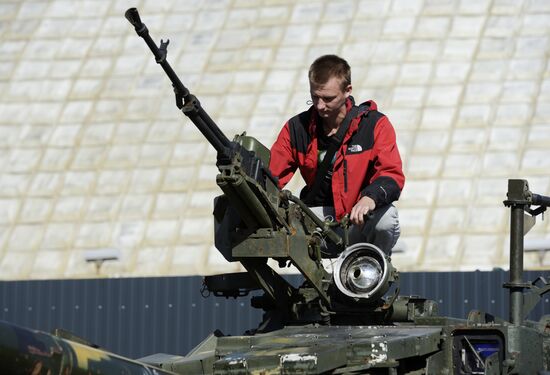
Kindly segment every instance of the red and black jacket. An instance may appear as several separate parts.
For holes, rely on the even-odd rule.
[[[395,131],[388,118],[377,110],[375,101],[368,101],[360,105],[361,111],[351,122],[340,148],[337,152],[333,167],[332,188],[335,211],[338,220],[350,211],[361,197],[368,196],[374,200],[378,208],[397,200],[404,185],[405,177],[402,170],[402,163],[396,143]],[[284,126],[271,149],[270,169],[273,175],[279,178],[279,187],[283,188],[290,180],[298,168],[309,188],[314,182],[317,169],[318,151],[316,126],[319,120],[314,107],[310,109],[290,119]],[[348,113],[354,104],[351,96],[346,103]]]

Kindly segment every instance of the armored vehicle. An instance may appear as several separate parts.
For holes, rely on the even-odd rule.
[[[320,219],[298,198],[288,191],[280,190],[268,168],[269,150],[254,138],[243,134],[229,140],[202,107],[199,101],[181,82],[167,61],[168,41],[155,44],[135,8],[126,11],[126,17],[146,43],[172,82],[178,107],[195,125],[217,151],[217,184],[223,193],[214,201],[215,245],[228,262],[240,262],[247,272],[209,276],[204,279],[205,288],[216,296],[237,297],[260,292],[251,299],[252,307],[264,310],[263,319],[259,326],[239,336],[225,336],[218,332],[213,333],[186,355],[155,354],[133,361],[102,351],[63,333],[52,335],[31,331],[5,323],[0,324],[0,364],[11,373],[105,373],[250,374],[543,374],[550,370],[550,318],[545,316],[538,322],[526,320],[527,315],[550,288],[550,284],[540,278],[531,283],[523,281],[523,241],[525,228],[550,205],[550,197],[532,193],[526,180],[509,180],[507,197],[504,203],[511,211],[510,250],[510,281],[504,285],[510,292],[509,319],[495,317],[481,311],[472,311],[465,320],[439,316],[437,302],[414,296],[400,296],[399,291],[399,275],[389,256],[372,244],[362,243],[348,246],[346,218],[338,223]],[[292,264],[304,277],[301,285],[294,285],[280,274],[280,269]],[[328,242],[341,252],[327,271],[324,248]]]

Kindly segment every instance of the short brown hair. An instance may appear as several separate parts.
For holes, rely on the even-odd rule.
[[[345,90],[346,87],[351,84],[351,69],[347,61],[340,57],[335,55],[323,55],[315,60],[310,67],[308,75],[310,82],[319,85],[325,84],[330,78],[335,77],[342,79],[342,90]]]

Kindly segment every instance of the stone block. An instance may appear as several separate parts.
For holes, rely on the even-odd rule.
[[[163,181],[161,190],[165,192],[182,192],[187,190],[191,186],[195,183],[195,175],[198,170],[196,166],[187,166],[185,167],[175,167],[166,169]]]
[[[398,82],[401,85],[418,85],[427,84],[431,77],[432,67],[432,63],[410,63],[404,62],[401,66]]]
[[[501,84],[497,83],[487,82],[482,83],[468,83],[465,89],[464,100],[465,103],[471,103],[475,104],[479,106],[480,103],[493,103],[498,97],[501,91]]]
[[[430,236],[437,234],[450,234],[459,233],[463,230],[466,216],[466,206],[460,206],[456,207],[443,207],[435,208],[433,212],[430,230]]]
[[[51,215],[53,207],[53,200],[50,198],[27,198],[24,202],[21,209],[19,216],[19,222],[24,223],[32,224],[33,223],[43,223],[47,222]]]
[[[230,28],[248,28],[253,26],[257,24],[256,22],[258,18],[259,13],[259,9],[255,8],[235,8],[233,7],[228,10],[226,21],[226,25]]]
[[[444,177],[472,177],[476,175],[480,167],[480,163],[479,156],[475,154],[448,154],[445,161],[442,173]]]
[[[300,25],[289,25],[286,29],[283,37],[281,42],[285,46],[305,46],[311,44],[313,41],[315,33],[315,28],[313,25],[304,24]]]
[[[532,108],[530,103],[515,103],[514,105],[510,105],[510,103],[506,103],[497,106],[495,116],[493,123],[494,125],[503,126],[523,126],[530,118],[532,114]]]
[[[458,103],[461,95],[463,91],[462,85],[445,85],[443,86],[432,86],[428,92],[426,99],[426,104],[429,106],[441,106],[445,107],[456,106]]]
[[[144,237],[145,233],[146,226],[144,221],[121,221],[117,222],[114,226],[113,243],[115,246],[132,249],[138,246],[142,241]]]
[[[442,164],[442,158],[438,156],[426,155],[410,155],[409,160],[407,166],[407,177],[411,179],[433,178],[439,175],[441,170]]]
[[[418,109],[395,107],[387,115],[396,130],[398,139],[404,130],[416,130],[420,122],[419,118],[420,114],[420,110]]]
[[[90,77],[101,78],[105,76],[110,70],[113,64],[114,64],[112,56],[106,56],[104,57],[87,58],[83,64],[80,73],[80,77]]]
[[[460,255],[461,245],[461,236],[456,234],[445,234],[441,235],[433,235],[428,238],[423,254],[422,266],[428,268],[436,267],[439,269],[450,269],[454,268]]]
[[[50,61],[42,61],[34,60],[32,61],[20,61],[17,65],[13,77],[18,80],[31,79],[37,80],[46,79],[53,63]]]
[[[549,105],[550,101],[542,100],[538,100],[536,104],[536,106],[534,116],[534,120],[538,122],[543,123],[548,122],[550,119],[550,107]]]
[[[318,21],[321,17],[323,10],[323,3],[297,2],[292,9],[290,18],[290,22],[295,24],[310,23],[314,23]]]
[[[406,55],[408,46],[406,42],[402,40],[386,40],[384,41],[380,41],[376,43],[372,54],[372,61],[375,61],[379,63],[393,63],[404,60]]]
[[[548,21],[549,17],[548,14],[542,13],[536,13],[534,14],[523,14],[522,21],[522,25],[520,31],[520,35],[524,36],[528,36],[541,35],[539,36],[547,35],[550,31],[550,24]]]
[[[246,48],[250,42],[250,34],[247,29],[242,29],[233,30],[229,29],[220,34],[219,38],[216,42],[216,50],[230,50],[232,51],[239,50]]]
[[[324,44],[322,45],[331,44],[339,44],[343,43],[346,37],[347,31],[349,27],[347,23],[329,23],[320,25],[317,31],[315,40],[314,44]],[[320,56],[322,54],[316,54],[316,57]],[[310,61],[314,61],[311,58]]]
[[[79,123],[83,122],[88,116],[91,110],[93,105],[93,101],[84,100],[79,101],[70,101],[66,102],[65,106],[61,114],[60,121],[63,123]]]
[[[59,60],[52,64],[49,74],[50,78],[63,78],[74,79],[78,74],[84,62],[74,59],[76,60]],[[78,79],[74,84],[79,83]],[[75,88],[73,87],[72,91],[74,92]]]
[[[27,44],[27,40],[11,40],[6,38],[0,47],[0,60],[12,60],[12,56],[17,56],[21,54]]]
[[[505,151],[507,152],[488,152],[484,154],[483,161],[483,172],[485,176],[502,176],[504,177],[514,175],[517,171],[519,167],[519,162],[517,152]]]
[[[498,59],[507,60],[511,58],[514,50],[514,44],[512,38],[507,38],[488,37],[480,39],[478,50],[477,57],[479,59]]]
[[[146,245],[155,246],[165,246],[172,245],[176,242],[180,226],[180,222],[177,220],[157,220],[151,221],[148,224],[144,241]]]
[[[494,150],[509,151],[514,153],[518,152],[521,148],[524,136],[524,130],[520,127],[495,127],[491,129],[490,134],[488,146],[488,150]]]
[[[144,144],[141,149],[138,166],[143,167],[157,167],[167,165],[171,157],[172,151],[172,146],[164,144]]]
[[[525,172],[538,173],[542,175],[547,174],[547,172],[550,168],[550,158],[548,158],[548,149],[529,149],[524,152],[523,157],[521,163],[521,169],[525,174]]]
[[[506,60],[494,59],[496,60],[481,60],[473,62],[471,71],[470,76],[470,81],[501,81],[507,71],[508,61]],[[510,74],[509,70],[507,74]]]
[[[272,93],[260,94],[257,101],[255,113],[260,114],[264,114],[279,115],[285,113],[285,111],[289,96],[287,92],[283,92],[279,93]]]
[[[53,59],[56,55],[59,48],[59,43],[55,40],[39,39],[35,39],[28,42],[24,51],[22,55],[22,59],[27,60],[49,60]]]
[[[545,13],[550,12],[550,4],[544,0],[532,0],[526,3],[526,12],[531,13]]]
[[[94,189],[96,183],[97,177],[97,172],[87,171],[69,171],[65,173],[64,184],[60,192],[63,196],[72,195],[87,195],[91,193]]]
[[[262,88],[264,77],[264,72],[261,70],[240,70],[242,71],[237,71],[234,75],[231,87],[233,92],[244,93],[250,92],[257,91]]]
[[[108,150],[106,146],[99,146],[97,147],[80,147],[76,152],[70,164],[70,169],[75,170],[92,170],[101,169],[107,154]]]
[[[355,6],[356,2],[352,0],[341,0],[333,2],[329,2],[325,4],[325,8],[323,16],[323,23],[329,22],[340,21],[348,21],[354,18],[355,12]]]
[[[428,38],[441,38],[447,35],[450,29],[451,22],[451,18],[446,16],[423,16],[418,18],[419,22],[417,22],[416,28],[414,32],[415,39]]]
[[[125,112],[125,107],[126,103],[122,101],[118,100],[97,100],[95,106],[93,113],[93,117],[94,121],[111,121],[122,116]]]
[[[148,218],[151,212],[153,206],[153,202],[154,196],[142,194],[127,194],[124,198],[121,204],[119,214],[119,218],[126,220],[132,219],[133,220],[144,220]]]
[[[297,74],[295,70],[283,69],[271,70],[273,71],[268,72],[265,81],[265,86],[270,92],[275,91],[283,91],[287,92],[292,89],[293,89],[296,84]]]
[[[438,207],[450,206],[453,205],[458,206],[466,204],[471,199],[473,191],[472,182],[471,180],[456,178],[458,179],[443,179],[439,181],[439,185],[436,202]]]
[[[526,146],[529,148],[535,147],[540,148],[546,148],[550,147],[550,127],[546,124],[541,124],[539,125],[531,125],[528,136]]]
[[[495,203],[499,203],[505,199],[507,191],[507,180],[500,177],[497,178],[493,177],[483,177],[478,180],[477,185],[474,192],[474,201],[473,201],[475,205],[484,205],[491,206],[495,207]]]
[[[93,123],[84,128],[80,140],[81,138],[80,144],[87,146],[104,146],[108,144],[113,136],[115,125],[112,123]]]
[[[450,136],[448,131],[429,130],[429,131],[421,130],[417,132],[414,146],[413,151],[415,155],[422,154],[440,154],[444,153],[448,146]]]
[[[19,199],[0,199],[0,224],[14,224],[18,216],[20,209],[22,205],[23,201]]]
[[[89,200],[88,207],[84,217],[88,221],[99,221],[110,222],[115,219],[118,215],[119,210],[123,199],[119,196],[92,196]]]
[[[273,46],[279,44],[284,35],[285,29],[275,26],[267,26],[263,27],[258,27],[251,30],[250,47],[261,47],[265,48],[263,55],[265,56],[267,52],[267,49],[271,50]],[[294,50],[300,50],[301,54],[305,53],[304,48],[296,46],[294,47],[281,46],[284,53],[284,48],[290,48]],[[281,50],[276,52],[281,53]]]
[[[79,248],[90,249],[95,249],[109,247],[112,242],[113,232],[111,223],[82,223],[79,228],[78,232],[75,239],[75,246]]]
[[[501,98],[501,102],[509,102],[511,103],[526,102],[530,103],[538,94],[539,87],[538,83],[531,81],[505,81],[502,88]]]
[[[27,189],[29,185],[31,177],[30,175],[27,175],[3,173],[0,177],[0,197],[15,197],[22,196]]]
[[[484,32],[484,36],[488,37],[503,38],[507,38],[511,37],[516,33],[519,28],[521,24],[521,18],[515,16],[501,16],[493,15],[488,17],[485,28]]]
[[[182,224],[180,231],[179,238],[179,242],[183,244],[199,244],[209,242],[213,239],[214,231],[213,224],[213,220],[212,216],[199,216],[191,218],[185,218]]]
[[[263,6],[259,11],[258,19],[257,20],[257,24],[262,25],[279,25],[286,24],[290,17],[291,12],[291,8],[287,5],[270,5],[268,6]]]
[[[71,37],[67,38],[65,36],[57,54],[57,59],[73,59],[82,61],[87,59],[89,51],[91,50],[94,39],[92,38],[75,38]],[[72,27],[73,23],[72,22],[65,26],[68,27]]]
[[[134,193],[152,193],[158,191],[161,185],[162,181],[163,170],[161,170],[158,168],[142,168],[140,169],[136,169],[134,170],[132,178],[128,191]]]
[[[95,190],[96,193],[101,195],[122,194],[126,191],[132,175],[132,170],[116,170],[102,169],[99,174]]]
[[[249,112],[251,107],[255,103],[256,95],[252,94],[237,94],[226,97],[222,105],[221,111],[224,115],[231,116],[242,115]]]
[[[43,237],[45,226],[42,224],[20,224],[13,227],[12,231],[6,246],[11,252],[18,252],[22,251],[27,252],[36,251],[39,247]]]
[[[51,220],[55,222],[77,222],[81,219],[87,200],[82,196],[67,196],[65,197],[58,197],[55,202],[55,206],[52,213]]]
[[[491,105],[489,104],[480,105],[474,104],[467,104],[462,106],[457,115],[456,126],[463,127],[488,126],[491,113]],[[469,95],[475,95],[472,88]]]
[[[66,31],[71,29],[74,22],[74,19],[67,19],[59,18],[57,19],[44,17],[42,21],[34,33],[35,37],[54,38],[60,38],[65,36]]]
[[[45,231],[44,238],[41,244],[39,253],[41,253],[45,250],[71,250],[73,246],[75,236],[76,236],[78,225],[73,223],[48,223]]]
[[[488,136],[488,132],[486,129],[472,128],[458,128],[453,131],[450,150],[452,152],[466,152],[477,153],[483,150],[487,142]]]
[[[395,247],[391,257],[393,266],[394,264],[400,272],[413,272],[417,269],[419,261],[418,260],[422,251],[424,238],[421,236],[404,235],[402,234]],[[395,248],[401,248],[404,252],[395,252]]]
[[[436,194],[437,186],[437,180],[433,179],[429,179],[427,180],[410,180],[406,182],[406,189],[403,189],[399,202],[399,209],[406,207],[420,207],[425,208],[431,206]]]
[[[415,26],[416,18],[409,15],[404,16],[398,16],[396,17],[392,16],[387,18],[383,28],[382,33],[383,37],[392,38],[399,38],[408,37],[412,32]]]
[[[207,256],[205,260],[205,269],[212,270],[213,274],[221,273],[236,272],[242,272],[244,267],[238,262],[233,262],[231,263],[226,260],[212,244],[208,251]]]
[[[399,66],[396,64],[373,64],[369,66],[365,80],[362,85],[369,87],[376,86],[387,86],[392,84],[396,80],[399,75]]]
[[[70,30],[66,30],[71,37],[91,37],[95,36],[99,34],[103,24],[103,17],[100,16],[98,12],[100,11],[99,6],[91,10],[90,14],[96,16],[93,18],[76,18],[71,26]],[[85,7],[80,8],[80,12],[86,11]],[[99,5],[99,2],[96,3]],[[106,2],[102,3],[105,4]]]
[[[172,259],[169,266],[169,275],[189,275],[202,274],[205,269],[204,265],[207,254],[207,248],[202,244],[195,245],[187,245],[174,247]]]
[[[464,82],[466,82],[471,67],[469,62],[443,62],[436,65],[432,82],[439,84],[455,84],[463,86]]]
[[[409,44],[408,50],[406,56],[406,60],[410,62],[416,61],[423,62],[429,62],[436,61],[440,58],[442,53],[443,45],[442,41],[438,40],[422,39],[416,40],[411,40]]]
[[[166,274],[166,268],[169,267],[169,261],[171,258],[172,248],[166,247],[148,247],[140,249],[139,250],[136,261],[135,270],[141,274],[152,276],[160,276]]]
[[[51,197],[59,193],[61,188],[63,184],[63,174],[60,172],[40,172],[33,175],[23,176],[33,180],[32,181],[26,192],[27,195],[34,196]]]
[[[392,104],[395,106],[399,106],[407,108],[418,108],[423,105],[426,87],[420,86],[403,86],[401,87],[395,87],[393,93]]]
[[[183,217],[185,213],[188,202],[188,196],[184,191],[179,193],[160,193],[157,195],[154,209],[152,213],[152,218],[156,220],[159,219],[177,219]]]
[[[460,14],[485,14],[487,11],[491,2],[490,0],[461,0],[458,5],[458,9]]]
[[[45,2],[30,2],[28,3],[24,2],[19,5],[19,9],[17,11],[16,19],[30,19],[39,18],[44,15],[46,10],[50,4]],[[1,6],[7,6],[9,10],[7,14],[3,12],[2,14],[6,17],[11,17],[15,15],[12,13],[18,6],[14,3],[12,4],[4,4]]]
[[[492,205],[490,206],[477,206],[474,210],[470,210],[468,214],[467,227],[469,233],[498,233],[504,231],[508,212],[499,206]]]
[[[492,235],[466,235],[463,239],[464,249],[459,263],[464,266],[470,266],[480,270],[492,270],[495,265],[499,263],[501,255],[501,245],[498,236]]]
[[[116,56],[120,55],[123,47],[124,42],[124,38],[121,36],[116,36],[113,35],[109,36],[100,36],[96,38],[88,52],[89,56],[94,57],[101,57]]]
[[[21,253],[23,252],[10,251],[3,255],[0,261],[0,274],[2,279],[5,280],[24,279],[28,278],[33,262],[37,254],[27,252]]]
[[[219,189],[216,190],[208,190],[194,191],[192,198],[189,202],[189,216],[194,214],[199,215],[211,215],[213,207],[213,202],[215,197],[220,195],[221,193]]]
[[[450,129],[453,123],[455,113],[455,107],[425,107],[422,112],[422,118],[420,122],[420,128],[426,130],[431,129],[435,130],[442,129]]]
[[[139,158],[140,147],[137,145],[113,145],[109,151],[106,159],[103,165],[108,168],[131,168],[137,165]]]
[[[514,58],[537,58],[544,59],[548,50],[549,46],[549,42],[550,38],[547,36],[527,36],[525,37],[520,37],[516,38],[515,48],[514,53]]]
[[[478,44],[478,38],[448,38],[446,42],[443,47],[441,58],[448,61],[468,61],[472,60]]]
[[[53,131],[48,143],[50,146],[57,147],[72,147],[76,145],[78,138],[80,132],[82,128],[77,125],[57,125]]]
[[[455,38],[478,38],[484,26],[485,22],[485,15],[483,16],[458,16],[453,18],[453,21],[449,36]]]

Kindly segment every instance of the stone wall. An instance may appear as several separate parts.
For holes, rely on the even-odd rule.
[[[308,107],[307,67],[317,55],[336,52],[350,61],[356,100],[374,99],[394,124],[408,180],[398,205],[402,223],[401,249],[393,258],[400,270],[468,270],[507,266],[508,211],[503,207],[508,177],[529,179],[533,192],[550,194],[550,63],[550,2],[543,0],[435,0],[353,1],[235,0],[139,1],[5,0],[0,3],[0,278],[9,279],[97,277],[95,266],[84,261],[85,251],[108,248],[120,251],[120,260],[103,263],[100,276],[192,275],[239,270],[239,264],[227,264],[213,248],[212,198],[220,193],[215,183],[214,151],[175,106],[170,84],[146,47],[123,16],[125,9],[136,5],[155,40],[170,38],[168,59],[187,87],[200,98],[204,107],[229,136],[244,131],[270,146],[286,118]],[[550,257],[527,253],[525,263],[528,268],[548,267]],[[535,228],[528,238],[549,238],[547,220]],[[302,185],[297,177],[289,187],[295,191]]]

